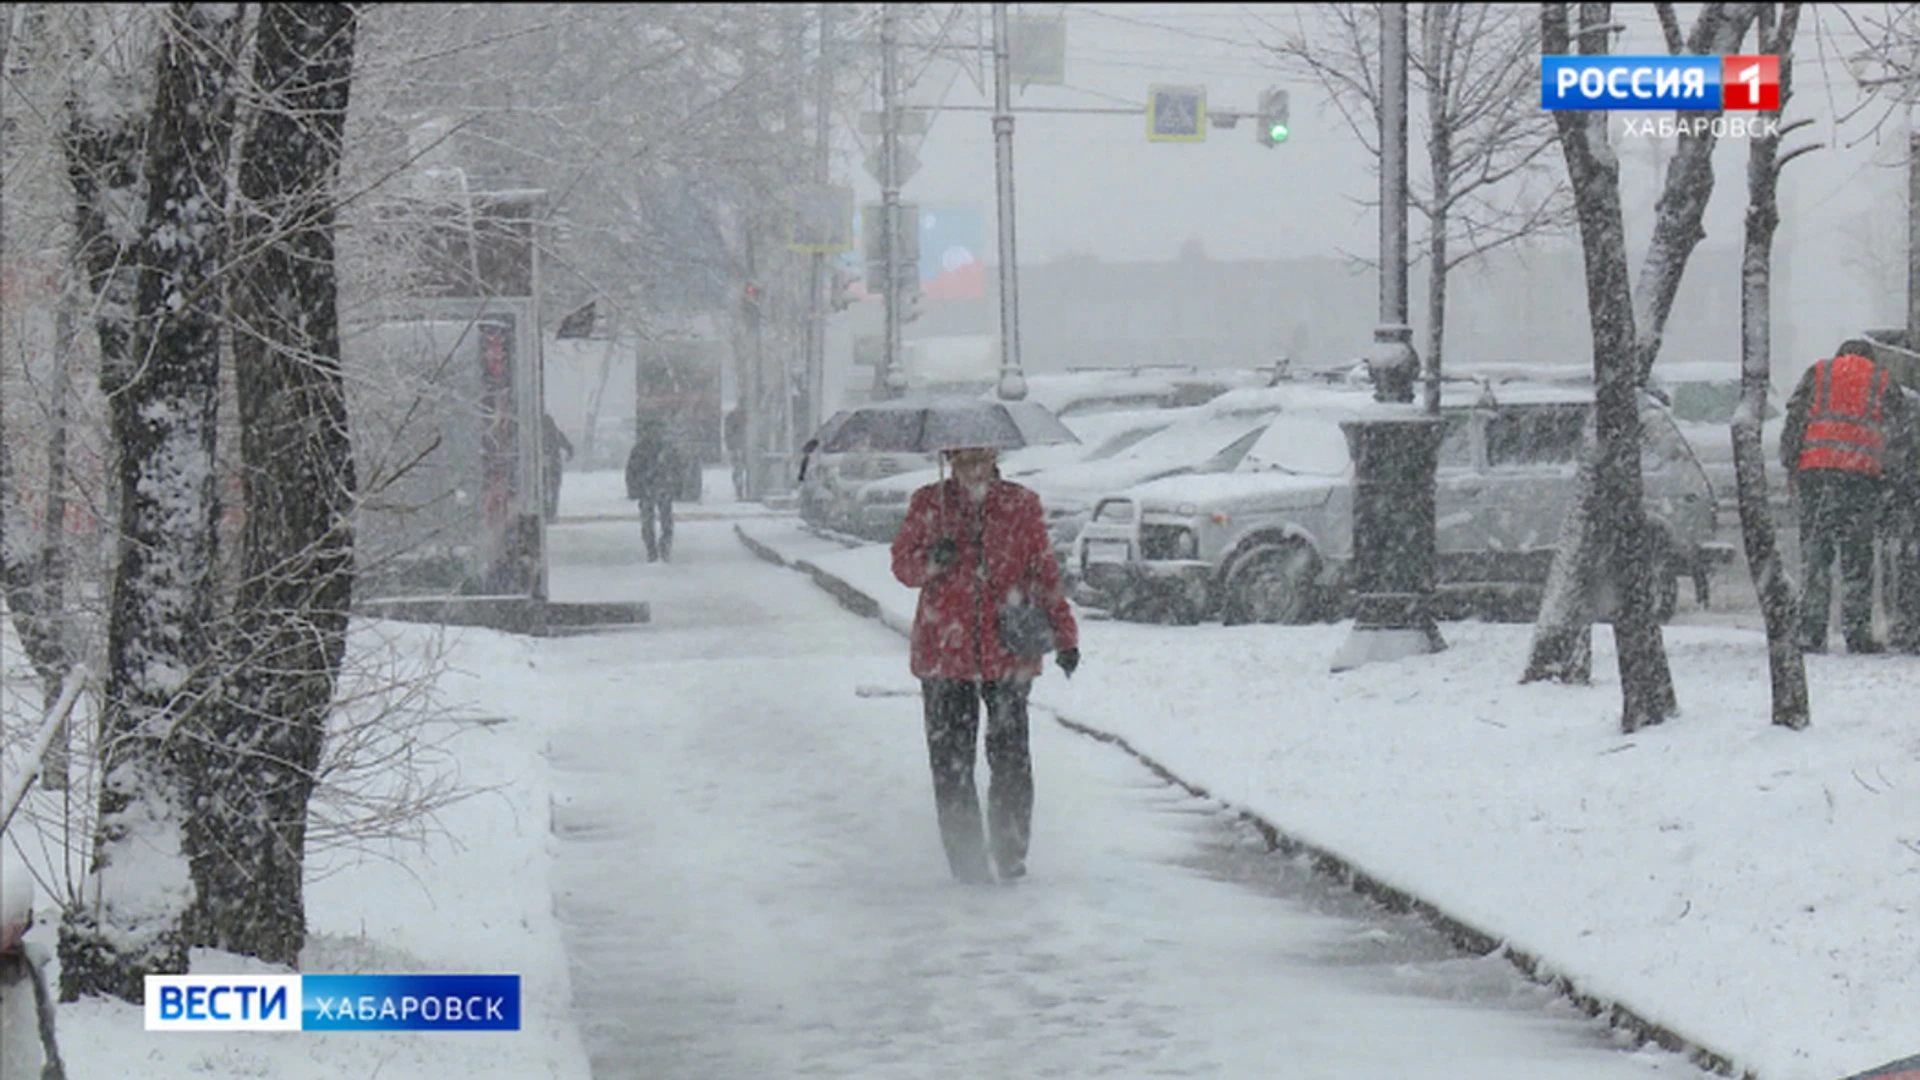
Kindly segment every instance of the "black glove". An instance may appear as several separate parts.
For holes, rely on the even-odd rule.
[[[958,545],[956,540],[951,537],[942,537],[929,548],[929,561],[935,569],[943,570],[950,566],[958,559]]]
[[[1070,678],[1078,667],[1080,659],[1078,647],[1059,650],[1056,655],[1056,662],[1065,675]]]

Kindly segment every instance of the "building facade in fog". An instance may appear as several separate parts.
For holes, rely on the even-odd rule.
[[[1298,368],[1341,365],[1366,354],[1378,316],[1377,280],[1371,265],[1343,257],[1246,261],[1212,260],[1192,251],[1187,257],[1157,262],[1109,262],[1083,256],[1021,267],[1021,352],[1026,370],[1037,373],[1083,367],[1186,364],[1202,367],[1266,366],[1285,356]],[[1591,365],[1591,347],[1582,256],[1576,246],[1507,251],[1452,272],[1445,359],[1454,363],[1525,361]],[[1703,246],[1693,254],[1665,335],[1661,359],[1725,363],[1731,370],[1739,361],[1739,251]],[[834,320],[829,398],[858,401],[871,390],[873,368],[852,364],[855,338],[880,333],[880,305],[865,301]],[[997,303],[989,271],[987,296],[975,299],[926,299],[905,332],[906,339],[997,333]],[[1775,365],[1797,371],[1807,361],[1791,337],[1791,285],[1784,278],[1776,281]],[[1416,346],[1426,353],[1425,276],[1417,264],[1410,278]]]

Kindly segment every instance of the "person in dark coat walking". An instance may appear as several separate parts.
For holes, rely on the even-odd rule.
[[[673,536],[673,501],[678,489],[683,468],[680,456],[663,422],[657,418],[647,418],[637,426],[636,441],[626,464],[625,479],[628,497],[638,502],[648,563],[670,559]]]
[[[545,485],[545,519],[550,523],[557,520],[560,487],[563,479],[564,460],[571,460],[575,452],[573,446],[550,414],[543,413],[543,462]]]
[[[1033,795],[1027,703],[1032,681],[1042,672],[1042,656],[1012,651],[1002,637],[1002,613],[1009,604],[1029,603],[1044,612],[1059,667],[1070,677],[1078,665],[1077,626],[1063,593],[1039,498],[1030,489],[1000,478],[993,450],[975,448],[949,452],[953,477],[917,489],[891,548],[892,571],[901,584],[921,589],[911,636],[911,672],[922,681],[925,728],[940,832],[952,875],[965,882],[990,882],[989,847],[1001,881],[1017,880],[1026,873]],[[984,838],[974,776],[981,702],[986,708],[986,757],[991,776]]]
[[[1800,608],[1799,642],[1805,651],[1824,652],[1827,646],[1832,564],[1838,558],[1841,578],[1842,630],[1850,653],[1880,652],[1883,647],[1872,635],[1873,544],[1881,514],[1887,468],[1905,454],[1906,400],[1888,368],[1874,360],[1872,343],[1855,338],[1844,343],[1834,357],[1811,365],[1788,401],[1781,442],[1781,461],[1797,504],[1804,577]]]

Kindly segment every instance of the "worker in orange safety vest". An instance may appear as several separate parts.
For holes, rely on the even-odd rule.
[[[1873,360],[1873,343],[1855,338],[1844,343],[1833,357],[1810,365],[1788,402],[1781,441],[1781,460],[1797,505],[1804,581],[1800,599],[1799,634],[1803,651],[1826,651],[1833,561],[1840,562],[1843,634],[1850,654],[1882,651],[1872,632],[1873,548],[1889,465],[1906,455],[1907,403],[1887,366]]]

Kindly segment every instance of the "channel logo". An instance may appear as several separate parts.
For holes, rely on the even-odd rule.
[[[1780,109],[1778,56],[1581,56],[1551,55],[1542,57],[1541,100],[1543,110],[1774,111]]]
[[[520,979],[519,975],[475,974],[237,975],[161,975],[145,977],[145,1029],[152,1031],[514,1031],[520,1030]]]

